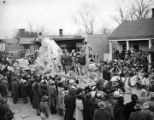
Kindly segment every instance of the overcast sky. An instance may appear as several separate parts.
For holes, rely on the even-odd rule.
[[[22,28],[27,28],[28,30],[28,23],[30,23],[33,25],[33,29],[36,29],[41,27],[42,25],[45,29],[45,31],[51,34],[58,34],[58,29],[62,28],[64,30],[64,34],[74,34],[76,33],[78,29],[73,21],[73,15],[75,15],[77,9],[79,9],[80,5],[83,3],[88,2],[95,5],[96,9],[96,15],[97,19],[96,26],[96,31],[100,31],[99,30],[104,24],[109,27],[112,28],[116,27],[117,25],[115,21],[114,22],[112,18],[116,13],[117,3],[124,4],[126,4],[127,0],[6,0],[6,4],[2,4],[2,0],[0,0],[0,37],[3,36],[9,36],[13,34],[17,29]]]

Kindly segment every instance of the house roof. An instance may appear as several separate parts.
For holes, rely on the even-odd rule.
[[[30,38],[20,38],[19,44],[21,45],[24,44],[33,44],[36,38],[34,37]]]
[[[65,35],[61,36],[57,35],[54,35],[50,37],[52,38],[52,39],[56,41],[69,40],[84,40],[85,38],[80,35]]]
[[[7,44],[12,44],[10,45],[18,44],[18,39],[1,39],[1,41]]]
[[[108,38],[110,40],[128,39],[135,39],[150,38],[154,38],[154,18],[151,18],[147,19],[143,19],[131,21],[128,21],[124,22],[117,27],[111,34]]]

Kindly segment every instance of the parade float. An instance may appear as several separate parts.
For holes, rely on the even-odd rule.
[[[60,47],[55,43],[55,41],[47,37],[43,39],[42,40],[41,46],[40,49],[36,52],[38,52],[36,58],[34,62],[34,64],[29,64],[28,60],[25,58],[17,59],[16,62],[14,62],[13,66],[15,70],[21,70],[19,69],[25,70],[29,70],[36,73],[47,77],[52,76],[52,77],[56,75],[60,77],[62,82],[71,81],[73,80],[74,82],[78,80],[78,82],[77,86],[83,88],[87,87],[88,86],[96,86],[97,81],[101,79],[103,80],[103,78],[102,74],[99,70],[101,66],[101,65],[98,64],[94,62],[89,63],[89,65],[86,74],[82,75],[79,75],[73,71],[69,71],[66,73],[59,68],[62,68],[60,58],[61,60],[62,51]],[[131,92],[131,88],[129,85],[129,81],[122,78],[122,81],[123,83],[124,81],[125,91],[129,92],[130,90]],[[119,80],[121,79],[119,76],[113,76],[111,80],[113,84],[119,84]],[[136,83],[136,76],[135,76],[130,79],[130,83],[133,87]],[[12,70],[12,68],[8,68],[11,70]]]
[[[42,41],[42,44],[38,52],[38,55],[36,60],[34,66],[39,73],[44,75],[51,74],[53,75],[58,73],[59,71],[58,66],[60,66],[61,62],[60,64],[60,60],[62,52],[61,48],[56,44],[54,40],[48,38],[44,38]]]

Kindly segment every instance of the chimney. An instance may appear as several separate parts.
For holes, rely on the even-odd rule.
[[[63,29],[59,29],[59,36],[63,36]]]
[[[154,18],[154,8],[152,8],[152,18]]]
[[[25,37],[25,29],[19,29],[19,37]]]

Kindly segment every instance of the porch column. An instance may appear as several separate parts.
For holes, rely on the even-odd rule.
[[[117,50],[119,50],[120,49],[119,42],[118,40],[117,42]]]
[[[110,39],[109,44],[109,59],[112,60],[112,41]]]
[[[128,52],[129,48],[130,50],[129,41],[126,41],[126,49]]]
[[[153,40],[149,39],[149,50],[152,46],[152,41]],[[149,60],[148,58],[149,63],[151,63],[151,54],[149,54],[148,56]]]

